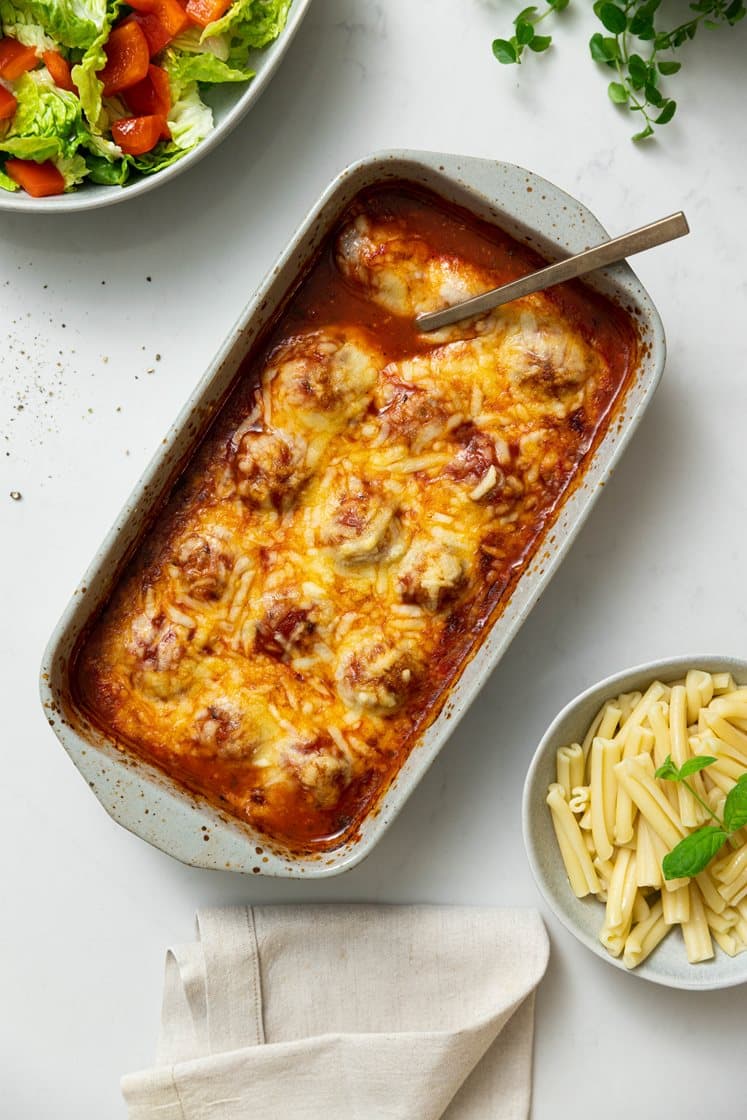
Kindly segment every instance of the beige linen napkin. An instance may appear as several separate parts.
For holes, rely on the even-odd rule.
[[[167,955],[161,1033],[155,1069],[123,1077],[122,1087],[131,1120],[513,1120],[529,1115],[534,991],[546,968],[549,944],[540,917],[535,911],[427,906],[307,905],[246,907],[198,912],[198,942],[170,950]]]

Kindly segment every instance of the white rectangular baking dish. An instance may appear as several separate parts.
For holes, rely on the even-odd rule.
[[[191,865],[270,875],[308,878],[333,875],[353,866],[367,854],[396,815],[504,653],[565,554],[648,405],[663,370],[666,344],[658,313],[630,268],[622,263],[593,276],[591,284],[632,312],[640,333],[640,364],[591,460],[494,625],[452,689],[439,717],[428,727],[388,789],[364,821],[356,837],[335,850],[311,855],[295,855],[180,787],[160,771],[110,741],[77,711],[70,692],[68,667],[79,636],[104,599],[154,509],[165,496],[225,396],[248,349],[281,304],[303,268],[350,200],[363,188],[387,180],[406,179],[421,184],[500,227],[552,260],[605,239],[607,233],[584,206],[539,176],[507,163],[435,153],[390,151],[369,156],[345,169],[328,187],[243,312],[236,325],[154,457],[77,588],[45,651],[41,677],[41,697],[50,725],[94,793],[115,820],[150,843]]]

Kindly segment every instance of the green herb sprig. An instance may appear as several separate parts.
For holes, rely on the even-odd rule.
[[[695,799],[715,821],[716,825],[706,825],[691,833],[678,843],[663,859],[661,866],[666,880],[691,877],[700,873],[731,838],[738,831],[747,824],[747,773],[743,774],[729,793],[724,804],[723,819],[718,816],[699,795],[688,779],[693,774],[715,763],[717,758],[709,756],[701,756],[689,759],[678,768],[667,755],[666,761],[656,770],[656,778],[678,782],[684,785]]]
[[[535,27],[553,12],[563,11],[571,0],[546,0],[545,10],[540,12],[537,6],[525,7],[513,20],[514,34],[510,39],[494,39],[492,46],[493,54],[499,62],[506,64],[520,63],[525,47],[536,53],[542,53],[550,47],[552,40],[551,35],[538,35]]]
[[[639,115],[641,127],[633,134],[633,140],[642,141],[654,135],[656,128],[671,122],[678,105],[661,87],[661,78],[677,75],[683,64],[679,61],[669,56],[695,37],[701,27],[712,29],[725,25],[734,26],[747,14],[745,0],[698,0],[689,4],[691,14],[684,22],[665,29],[657,20],[661,0],[597,0],[592,7],[604,30],[591,36],[589,47],[592,60],[615,72],[615,76],[608,84],[608,96],[613,103]],[[510,39],[495,39],[492,45],[493,55],[503,64],[521,63],[525,47],[538,54],[546,51],[552,43],[552,35],[537,35],[536,26],[552,13],[560,13],[569,6],[570,0],[545,0],[546,6],[541,12],[535,5],[524,9],[513,20],[514,34]]]

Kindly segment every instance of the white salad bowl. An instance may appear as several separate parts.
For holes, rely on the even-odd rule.
[[[210,86],[204,98],[213,110],[215,126],[211,133],[178,161],[153,174],[136,179],[124,186],[110,186],[84,182],[70,193],[34,199],[21,190],[14,194],[0,189],[0,210],[30,212],[37,214],[81,211],[99,208],[134,198],[152,190],[185,171],[217,147],[238,124],[259,98],[278,68],[310,5],[311,0],[292,0],[285,27],[276,40],[263,49],[249,52],[248,61],[256,75],[247,83],[224,83]]]
[[[595,684],[570,701],[555,718],[538,746],[525,780],[522,809],[523,835],[529,862],[537,884],[547,903],[561,923],[584,945],[614,967],[637,977],[669,987],[702,991],[730,987],[747,982],[747,952],[732,958],[714,944],[715,956],[713,960],[693,965],[688,962],[680,932],[671,933],[640,966],[630,970],[618,959],[611,956],[601,944],[598,937],[604,916],[604,906],[593,895],[579,900],[571,891],[545,799],[548,787],[555,779],[556,750],[561,746],[582,741],[593,718],[607,699],[625,692],[642,691],[655,679],[667,683],[682,677],[689,668],[699,668],[712,673],[730,672],[738,684],[747,684],[747,661],[726,657],[692,655],[656,661],[625,670]]]

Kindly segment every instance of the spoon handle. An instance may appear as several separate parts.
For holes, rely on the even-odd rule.
[[[534,272],[527,276],[436,312],[421,314],[415,319],[418,329],[424,332],[434,331],[469,317],[486,312],[515,299],[586,274],[637,253],[689,234],[689,228],[685,214],[681,211],[591,248]]]

